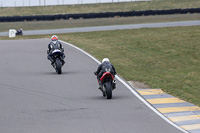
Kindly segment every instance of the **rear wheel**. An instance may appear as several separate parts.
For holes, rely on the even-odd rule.
[[[57,58],[55,64],[56,62],[56,70],[57,74],[61,74],[62,72],[62,68],[61,70],[62,65],[60,60],[61,59]]]
[[[111,82],[106,82],[106,93],[107,99],[111,99],[112,97],[112,87]]]

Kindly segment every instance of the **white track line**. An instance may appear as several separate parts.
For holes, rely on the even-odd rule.
[[[161,113],[157,110],[143,98],[133,89],[132,88],[131,86],[124,81],[118,76],[116,76],[117,79],[129,89],[132,93],[144,103],[153,111],[167,122],[175,127],[185,133],[189,133],[189,132],[183,129],[171,121],[167,118]],[[65,42],[61,40],[59,41],[64,42],[62,43],[66,44],[80,51],[88,56],[99,64],[101,64],[101,62],[88,53],[81,49],[69,43]]]

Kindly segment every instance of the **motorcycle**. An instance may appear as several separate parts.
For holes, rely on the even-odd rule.
[[[18,30],[17,29],[16,35],[23,35],[23,33],[22,29]]]
[[[101,90],[103,94],[103,96],[107,98],[107,99],[111,99],[112,97],[112,92],[116,87],[116,80],[115,80],[113,75],[111,74],[109,70],[107,70],[107,71],[103,73],[102,77],[100,78],[102,85],[102,89]]]
[[[61,54],[62,54],[61,50],[57,49],[56,49],[52,51],[52,57],[54,61],[54,63],[52,65],[56,71],[58,73],[56,74],[61,74],[62,72],[62,66],[64,65],[62,61]]]

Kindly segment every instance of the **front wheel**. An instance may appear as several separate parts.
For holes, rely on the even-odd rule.
[[[62,68],[61,70],[62,66],[61,62],[59,58],[57,58],[55,63],[56,65],[56,70],[57,74],[61,74],[62,72]]]
[[[105,86],[106,88],[106,93],[107,99],[111,99],[112,97],[112,87],[111,82],[106,82]]]

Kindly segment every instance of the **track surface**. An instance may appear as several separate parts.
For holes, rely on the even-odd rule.
[[[89,27],[71,28],[58,29],[42,30],[37,30],[23,31],[24,35],[35,35],[50,34],[67,33],[85,32],[100,31],[118,30],[127,29],[133,29],[146,28],[150,28],[167,27],[185,26],[191,26],[200,25],[200,21],[182,21],[178,22],[172,22],[158,23],[140,24],[121,25],[105,26]],[[0,36],[8,36],[8,32],[0,32]]]
[[[113,99],[109,100],[105,99],[97,88],[97,84],[96,77],[92,74],[97,69],[98,64],[88,57],[79,51],[67,45],[63,44],[65,49],[66,59],[66,63],[63,69],[63,75],[57,75],[52,67],[46,57],[47,44],[49,43],[49,39],[39,39],[37,40],[20,40],[0,41],[0,57],[1,55],[0,76],[0,132],[3,133],[103,133],[154,133],[158,132],[167,133],[182,133],[180,131],[165,121],[151,110],[128,90],[123,84],[118,81],[117,84],[117,88],[113,93]]]

